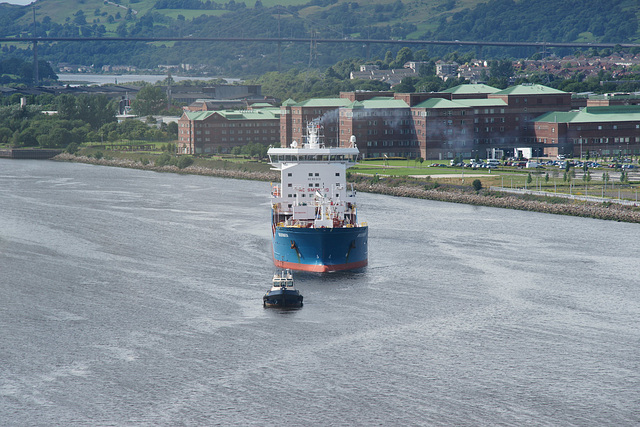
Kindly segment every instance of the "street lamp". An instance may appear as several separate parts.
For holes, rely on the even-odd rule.
[[[582,139],[581,135],[579,139],[580,149],[580,161],[582,161]]]

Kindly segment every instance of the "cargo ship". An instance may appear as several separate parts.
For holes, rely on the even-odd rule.
[[[357,220],[356,192],[352,186],[348,187],[346,180],[346,170],[356,163],[359,154],[354,135],[350,139],[350,147],[325,147],[324,142],[323,127],[317,122],[310,122],[307,126],[306,140],[300,144],[295,141],[287,148],[269,148],[268,155],[272,169],[280,171],[281,179],[279,184],[272,185],[271,197],[272,213],[272,243],[274,263],[278,268],[316,272],[329,272],[362,268],[368,264],[368,225]]]

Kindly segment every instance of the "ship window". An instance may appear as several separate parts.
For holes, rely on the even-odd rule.
[[[336,171],[335,176],[340,176],[340,174],[341,173],[337,172]]]
[[[288,194],[289,199],[290,198],[294,196],[292,194]]]
[[[338,198],[339,196],[339,194],[336,194],[335,197]]]
[[[315,183],[315,187],[319,187],[321,185],[319,183]]]
[[[309,176],[313,176],[313,173],[309,173]]]
[[[292,204],[288,204],[288,208],[291,208],[292,206]]]
[[[288,173],[288,176],[291,177],[292,175],[292,173]]]
[[[319,173],[315,173],[315,176],[319,176]]]
[[[309,185],[309,187],[313,187],[313,183],[309,183],[308,187]]]

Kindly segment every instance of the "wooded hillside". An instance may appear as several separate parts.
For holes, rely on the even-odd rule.
[[[222,36],[251,37],[294,37],[402,39],[543,41],[575,41],[631,43],[640,41],[638,26],[640,4],[635,0],[572,0],[559,2],[555,0],[493,0],[483,3],[479,0],[380,0],[366,1],[320,0],[249,0],[245,1],[179,0],[39,0],[35,2],[36,32],[38,36],[148,37],[159,36],[209,37]],[[275,43],[204,43],[200,42],[142,43],[127,42],[113,43],[99,42],[75,43],[39,43],[39,57],[50,62],[89,65],[131,65],[142,68],[154,68],[159,64],[190,64],[200,71],[237,76],[258,75],[269,71],[308,67],[323,69],[345,58],[383,58],[389,50],[395,56],[401,45],[371,45],[369,52],[360,44],[339,45],[319,44],[315,50],[303,43],[282,43],[280,60]],[[33,32],[33,8],[0,4],[0,37],[32,36]],[[31,59],[30,43],[2,43],[0,55],[18,56],[25,60]],[[490,48],[481,52],[487,58],[527,57],[535,52],[530,50]],[[429,54],[442,56],[456,49],[461,53],[473,52],[472,48],[431,46]]]

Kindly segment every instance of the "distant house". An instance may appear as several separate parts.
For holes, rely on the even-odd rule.
[[[490,69],[486,61],[481,61],[475,60],[468,63],[462,65],[458,67],[457,74],[458,78],[461,78],[467,80],[473,84],[485,81],[491,76]]]
[[[365,66],[361,66],[361,71],[358,72],[354,71],[350,73],[350,79],[360,79],[381,81],[387,83],[392,87],[398,84],[406,77],[413,77],[417,76],[417,70],[410,68],[393,69],[385,70],[381,70],[376,66],[367,65]]]
[[[451,62],[437,61],[436,64],[436,75],[445,81],[449,78],[455,77],[457,76],[459,64],[455,62]]]

